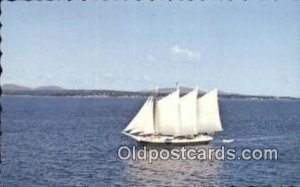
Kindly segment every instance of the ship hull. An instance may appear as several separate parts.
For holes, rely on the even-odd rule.
[[[199,145],[205,145],[209,144],[210,141],[206,141],[194,142],[175,142],[177,143],[173,142],[153,142],[141,141],[137,141],[137,143],[143,146],[148,146],[146,145],[153,146],[166,146],[164,145],[171,146],[183,146],[190,145],[188,146]]]
[[[214,139],[213,138],[213,137],[209,135],[199,135],[193,138],[179,138],[167,136],[137,136],[129,134],[125,134],[128,136],[132,138],[142,145],[177,145],[181,146],[186,145],[200,145],[207,144]]]

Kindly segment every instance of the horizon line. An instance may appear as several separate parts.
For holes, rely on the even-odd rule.
[[[117,89],[99,88],[95,89],[79,88],[68,88],[61,86],[53,84],[36,86],[35,87],[17,84],[15,83],[5,83],[0,85],[2,90],[4,85],[12,85],[16,86],[25,87],[25,88],[35,90],[41,87],[56,87],[60,88],[57,90],[77,90],[96,91],[104,90],[109,91],[115,91],[134,92],[149,92],[155,90],[155,88],[153,89],[145,89],[133,90]],[[225,91],[218,89],[219,92],[224,93],[221,95],[233,95],[252,96],[273,97],[281,97],[300,98],[300,96],[293,96],[281,95],[277,95],[267,94],[269,95],[263,94],[258,94],[238,93],[229,91]],[[173,87],[161,87],[161,89],[176,89],[176,85]],[[178,87],[181,88],[194,89],[196,88],[181,86]],[[197,86],[198,91],[201,91],[206,93],[210,91],[208,91],[200,89]]]

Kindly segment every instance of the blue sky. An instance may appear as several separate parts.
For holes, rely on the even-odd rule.
[[[58,2],[54,1],[30,2],[2,2],[2,39],[1,48],[3,52],[2,64],[4,71],[1,78],[2,83],[14,83],[32,87],[44,85],[58,85],[66,88],[77,89],[110,89],[133,90],[153,89],[156,85],[160,87],[173,87],[177,81],[181,86],[198,87],[203,90],[209,90],[216,87],[221,90],[249,94],[300,96],[300,1],[289,0],[285,1],[261,1],[184,1],[156,1],[152,2],[120,1]]]

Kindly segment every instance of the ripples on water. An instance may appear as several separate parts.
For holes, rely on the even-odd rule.
[[[220,107],[222,120],[225,131],[217,134],[214,141],[205,146],[212,147],[221,147],[223,139],[234,139],[234,143],[224,144],[227,148],[235,148],[239,150],[246,148],[261,148],[266,147],[277,148],[279,152],[279,160],[274,161],[219,161],[215,160],[207,161],[170,160],[164,161],[158,160],[149,165],[147,161],[122,161],[117,158],[117,148],[122,145],[136,145],[136,143],[120,133],[135,114],[144,101],[143,99],[55,98],[27,97],[2,97],[3,111],[2,116],[2,159],[0,179],[3,186],[32,186],[36,185],[59,186],[67,185],[72,186],[134,185],[141,186],[163,185],[184,186],[192,184],[210,186],[235,185],[239,186],[248,185],[300,185],[300,153],[299,149],[300,117],[300,101],[257,101],[235,100],[221,100]]]

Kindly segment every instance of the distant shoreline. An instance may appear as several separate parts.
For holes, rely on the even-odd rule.
[[[32,98],[36,97],[53,98],[64,98],[85,99],[94,98],[103,99],[107,98],[126,99],[145,99],[150,95],[146,96],[110,96],[92,95],[88,95],[84,96],[78,95],[71,95],[73,96],[67,95],[36,95],[16,94],[2,94],[1,98],[2,97],[15,97]],[[300,100],[300,98],[286,97],[274,97],[266,96],[268,97],[262,96],[242,96],[236,97],[230,96],[230,97],[222,95],[219,95],[219,99],[226,100],[251,100],[255,101],[266,100]]]
[[[148,97],[153,94],[154,90],[132,91],[110,90],[100,90],[70,89],[65,89],[61,87],[57,86],[42,86],[35,88],[31,88],[18,85],[14,84],[4,84],[2,87],[2,96],[19,96],[28,97],[32,96],[51,97],[59,97],[82,98],[144,98]],[[244,94],[234,93],[219,91],[218,95],[220,99],[236,99],[259,100],[271,100],[269,99],[278,100],[300,100],[300,98],[285,96],[276,96],[248,95]],[[174,91],[174,88],[162,88],[157,91],[159,97],[165,96]],[[180,87],[181,96],[193,90],[192,88],[184,87]],[[206,92],[202,90],[198,90],[198,96],[200,97],[206,93]]]

